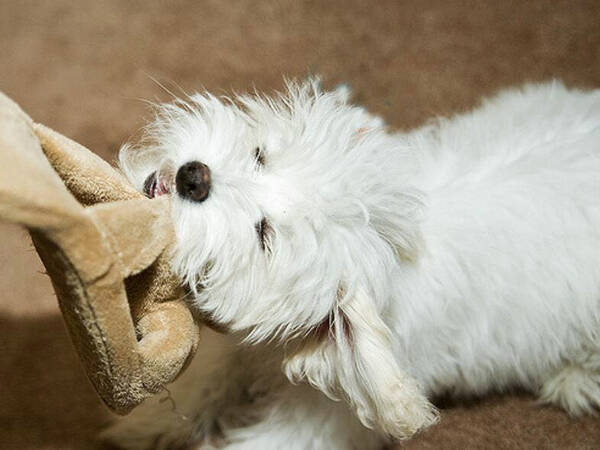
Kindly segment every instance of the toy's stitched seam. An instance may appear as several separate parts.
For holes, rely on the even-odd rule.
[[[120,274],[125,275],[126,266],[123,262],[123,256],[119,246],[118,247],[117,242],[112,233],[108,227],[104,227],[100,221],[97,218],[93,210],[89,209],[84,210],[87,212],[96,229],[98,230],[102,237],[104,242],[107,242],[110,250],[112,254],[116,255],[119,264]]]
[[[64,251],[55,243],[43,235],[40,230],[35,231],[31,230],[39,237],[37,238],[52,244],[52,252],[55,252],[54,258],[58,259],[75,275],[73,280],[84,295],[81,296],[83,306],[87,307],[93,319],[93,325],[96,330],[102,344],[102,349],[106,358],[103,359],[107,362],[108,375],[111,380],[114,378],[114,369],[110,359],[109,348],[105,334],[98,323],[98,317],[88,294],[86,287],[86,285],[73,264]],[[98,393],[102,393],[98,385],[92,381]],[[92,375],[88,371],[88,376]],[[64,283],[66,284],[66,279]],[[61,303],[63,302],[59,299]]]
[[[106,337],[98,323],[98,317],[89,297],[86,286],[75,267],[63,251],[57,247],[57,251],[58,255],[72,271],[75,274],[78,285],[83,291],[83,298],[93,317],[93,323],[101,339],[103,346],[104,354],[106,355],[106,359],[108,366],[108,370],[110,378],[113,378],[113,373],[114,373],[109,353],[109,349]]]

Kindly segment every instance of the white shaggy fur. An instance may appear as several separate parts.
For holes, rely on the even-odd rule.
[[[203,94],[162,106],[143,143],[120,153],[123,171],[140,189],[149,173],[156,170],[168,186],[180,165],[199,160],[211,169],[212,189],[206,201],[197,204],[172,193],[172,212],[177,238],[173,267],[190,290],[191,304],[203,315],[228,329],[226,336],[205,329],[200,353],[189,370],[172,388],[176,411],[166,402],[151,401],[108,430],[106,436],[127,448],[162,448],[190,442],[198,447],[253,449],[377,448],[392,439],[406,438],[436,421],[437,413],[427,399],[439,394],[472,395],[518,386],[538,394],[541,401],[558,404],[574,415],[600,407],[600,93],[569,90],[557,82],[504,92],[472,112],[404,134],[389,132],[380,119],[347,102],[346,89],[324,94],[313,79],[305,84],[290,84],[286,93],[274,98],[239,96],[230,101]],[[261,244],[256,224],[268,224]]]

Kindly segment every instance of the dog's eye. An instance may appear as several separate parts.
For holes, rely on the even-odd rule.
[[[261,147],[257,146],[254,150],[254,156],[256,163],[260,166],[264,166],[265,162],[265,158],[263,149]]]
[[[274,232],[272,228],[267,219],[263,217],[260,221],[255,224],[255,228],[257,233],[260,247],[262,251],[271,252],[271,244]]]

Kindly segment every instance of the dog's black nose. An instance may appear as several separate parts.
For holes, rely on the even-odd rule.
[[[210,170],[208,166],[198,161],[193,161],[187,163],[180,167],[176,175],[175,183],[177,192],[179,196],[185,199],[196,202],[202,202],[209,196],[211,185],[211,177]]]

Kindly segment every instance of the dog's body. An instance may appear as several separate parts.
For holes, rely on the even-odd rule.
[[[173,214],[179,243],[174,268],[191,288],[197,309],[230,332],[223,336],[207,330],[194,364],[172,388],[176,411],[167,403],[150,402],[108,431],[111,437],[125,447],[144,448],[188,442],[230,448],[378,448],[390,438],[404,438],[435,421],[437,415],[426,399],[441,394],[472,395],[519,386],[577,415],[600,407],[600,92],[569,91],[557,82],[502,93],[473,112],[405,134],[389,134],[379,120],[360,108],[347,106],[344,91],[324,95],[310,83],[292,88],[286,100],[242,99],[245,110],[210,97],[193,97],[188,104],[166,108],[150,132],[154,140],[146,152],[123,152],[123,169],[140,188],[152,169],[164,174],[164,192],[173,192],[173,175],[167,174],[190,161],[203,161],[210,170],[210,196],[191,201],[177,174],[177,194],[173,195]]]

